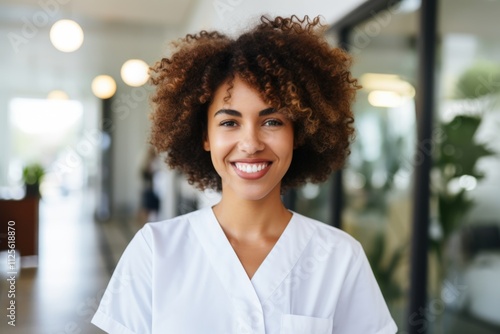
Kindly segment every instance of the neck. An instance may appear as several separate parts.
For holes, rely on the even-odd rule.
[[[213,210],[221,226],[228,237],[239,240],[255,240],[263,238],[275,237],[278,238],[286,227],[292,215],[285,207],[282,202],[279,192],[275,195],[259,200],[247,200],[239,198],[235,196],[224,196],[224,192],[220,202],[214,206]]]

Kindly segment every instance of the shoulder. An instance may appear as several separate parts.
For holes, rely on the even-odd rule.
[[[206,208],[195,211],[159,222],[152,222],[145,224],[143,228],[137,233],[142,235],[148,244],[152,247],[165,244],[169,244],[171,245],[176,244],[176,241],[181,242],[190,236],[192,232],[191,223],[207,220],[209,216]]]
[[[203,218],[206,214],[207,209],[205,208],[188,213],[168,219],[156,222],[152,222],[146,223],[142,229],[144,232],[153,233],[161,233],[165,231],[169,231],[177,229],[182,229],[188,226],[190,221],[195,221]]]
[[[308,229],[312,229],[313,231],[310,242],[321,246],[329,250],[336,251],[332,253],[338,254],[340,253],[346,256],[357,258],[363,251],[361,244],[353,237],[347,233],[335,227],[322,222],[294,212],[294,215],[300,224],[306,225]]]

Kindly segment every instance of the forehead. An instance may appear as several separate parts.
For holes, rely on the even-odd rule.
[[[231,80],[225,80],[216,90],[211,104],[209,108],[233,107],[238,106],[242,108],[253,106],[257,108],[262,107],[269,106],[263,99],[260,94],[259,91],[241,79],[241,78],[237,76]]]

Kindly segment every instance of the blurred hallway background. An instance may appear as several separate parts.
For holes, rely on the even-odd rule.
[[[263,2],[254,6],[240,1],[126,1],[0,0],[0,200],[8,207],[0,206],[2,221],[12,210],[17,218],[21,210],[32,214],[15,219],[18,246],[29,230],[39,230],[28,242],[36,241],[35,249],[17,253],[16,263],[19,267],[16,283],[16,327],[10,327],[3,312],[0,333],[98,333],[102,332],[89,323],[116,264],[127,243],[145,221],[165,219],[194,209],[201,201],[212,202],[218,198],[216,194],[198,194],[177,175],[169,171],[159,159],[148,159],[148,120],[150,87],[146,84],[131,86],[125,83],[121,75],[122,65],[129,59],[140,59],[150,66],[168,53],[168,43],[189,33],[203,29],[222,29],[229,33],[251,15],[257,17],[262,11],[318,15],[324,3],[311,7],[297,1],[293,3],[281,1],[271,5]],[[77,21],[83,31],[83,44],[74,52],[63,52],[55,48],[50,38],[51,27],[61,18]],[[35,174],[39,166],[45,173],[40,185],[41,196],[36,213],[32,206],[14,207],[11,201],[22,202],[27,194],[27,167]],[[141,197],[144,191],[144,170],[150,170],[154,176],[154,192],[160,198],[159,212],[152,214],[141,210]],[[114,79],[116,90],[109,99],[97,97],[92,89],[92,82],[98,75],[108,75]],[[9,306],[7,275],[6,240],[2,239],[2,281],[0,285],[0,304],[3,311]],[[332,18],[354,7],[355,3],[349,5],[341,4],[342,11],[330,10]]]
[[[344,229],[362,243],[401,333],[409,333],[408,325],[420,333],[500,333],[500,167],[500,43],[497,36],[500,0],[437,0],[434,109],[429,111],[434,121],[432,136],[426,143],[418,142],[417,131],[422,114],[416,101],[421,91],[419,51],[422,38],[419,20],[422,3],[418,0],[391,1],[373,0],[330,1],[156,0],[135,1],[105,0],[0,0],[0,219],[0,269],[0,307],[5,313],[9,303],[7,228],[10,220],[15,222],[17,247],[16,260],[16,328],[9,325],[4,314],[0,314],[0,333],[102,333],[89,323],[118,259],[132,236],[146,221],[166,219],[218,201],[218,193],[195,191],[181,176],[167,169],[161,158],[151,154],[148,141],[151,86],[144,82],[144,70],[139,62],[127,70],[123,65],[130,60],[140,60],[148,67],[169,53],[169,42],[202,29],[217,29],[232,35],[262,14],[323,16],[328,41],[348,49],[355,57],[353,72],[363,85],[354,107],[357,135],[347,167],[323,185],[308,185],[284,196],[289,208]],[[409,310],[412,228],[425,222],[414,222],[415,176],[425,156],[433,159],[429,185],[428,250],[419,255],[427,260],[426,306],[416,315]],[[84,41],[73,51],[60,51],[51,37],[53,25],[64,18],[78,22]],[[70,35],[69,45],[78,39]],[[109,81],[96,81],[105,75]]]

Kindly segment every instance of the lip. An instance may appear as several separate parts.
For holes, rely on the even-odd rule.
[[[230,162],[236,174],[240,177],[247,180],[254,180],[259,179],[266,175],[269,170],[272,163],[271,161],[262,159],[237,159],[239,160],[234,160]],[[260,171],[252,173],[247,173],[241,170],[236,167],[236,163],[257,164],[267,163],[268,165]]]

